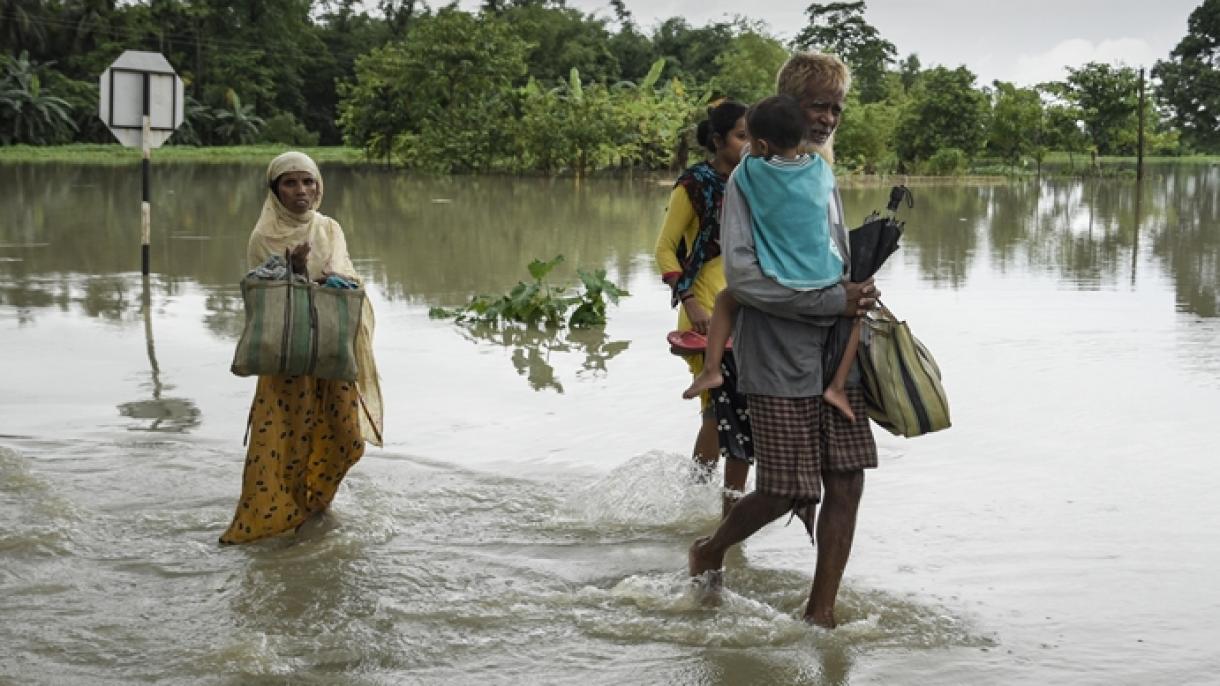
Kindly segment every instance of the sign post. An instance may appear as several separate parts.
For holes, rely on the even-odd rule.
[[[150,182],[151,150],[163,144],[184,120],[184,83],[163,55],[153,52],[125,51],[99,78],[99,116],[121,144],[127,147],[139,147],[142,151],[142,203],[141,208],[142,272],[146,277],[150,272],[151,211]]]

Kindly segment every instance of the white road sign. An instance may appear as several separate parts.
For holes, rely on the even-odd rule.
[[[99,116],[119,141],[126,147],[143,147],[142,134],[144,127],[143,117],[146,111],[149,116],[149,148],[157,148],[169,138],[184,119],[184,84],[165,57],[157,52],[129,51],[124,52],[100,77]]]

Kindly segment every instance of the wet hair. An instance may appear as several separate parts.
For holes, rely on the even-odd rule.
[[[698,143],[712,153],[716,153],[716,146],[713,138],[713,134],[719,135],[724,140],[734,128],[739,120],[747,111],[745,104],[732,100],[724,100],[719,103],[709,107],[707,111],[708,117],[699,123],[696,134]]]
[[[806,122],[800,104],[795,98],[785,95],[766,97],[754,105],[746,113],[746,124],[751,137],[767,141],[771,146],[781,149],[791,149],[799,146],[806,130]]]
[[[777,74],[776,93],[800,99],[804,97],[811,87],[823,87],[846,96],[851,84],[851,76],[849,67],[835,55],[811,51],[794,53],[782,66]]]

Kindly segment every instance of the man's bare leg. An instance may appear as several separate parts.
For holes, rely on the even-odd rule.
[[[718,570],[722,567],[724,555],[728,548],[746,539],[767,524],[781,516],[791,508],[791,499],[763,494],[756,491],[742,497],[731,509],[713,535],[696,540],[689,550],[689,572],[692,577],[697,577],[711,570]]]
[[[823,498],[817,518],[816,529],[818,551],[815,575],[804,617],[807,622],[826,628],[834,628],[836,624],[834,611],[837,594],[851,550],[856,525],[858,508],[863,493],[864,479],[863,469],[849,472],[822,472]]]

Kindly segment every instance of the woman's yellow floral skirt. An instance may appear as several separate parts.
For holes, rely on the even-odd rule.
[[[292,530],[329,505],[346,473],[363,455],[364,445],[359,426],[360,398],[354,383],[305,377],[283,377],[261,376],[250,414],[250,433],[241,494],[232,524],[220,538],[222,544],[246,543]]]

